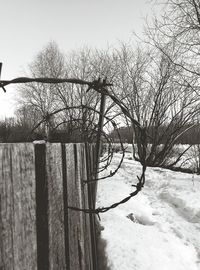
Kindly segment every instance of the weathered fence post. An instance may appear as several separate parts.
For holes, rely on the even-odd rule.
[[[48,270],[49,268],[49,239],[48,216],[48,186],[46,180],[46,144],[35,144],[35,172],[36,194],[36,217],[37,239],[37,270],[43,270],[41,269]]]
[[[96,258],[93,258],[94,243],[95,231],[91,224],[91,220],[89,215],[81,211],[77,211],[67,208],[70,206],[81,208],[93,208],[93,198],[89,192],[89,188],[85,182],[89,172],[87,163],[90,159],[90,166],[94,166],[92,157],[93,151],[90,145],[78,144],[63,144],[57,143],[53,144],[47,143],[33,145],[30,143],[26,144],[0,144],[0,237],[0,270],[25,270],[29,269],[34,270],[96,270],[95,265]]]
[[[0,269],[6,270],[17,269],[15,270],[37,269],[37,257],[36,234],[36,218],[35,213],[36,209],[35,184],[34,155],[34,148],[32,144],[0,144]]]
[[[65,235],[64,224],[63,187],[62,155],[62,151],[61,144],[57,143],[52,144],[47,142],[46,147],[46,169],[47,177],[46,179],[48,188],[48,217],[49,239],[49,270],[53,270],[66,269],[66,262],[67,258],[65,256],[65,237],[68,237]]]
[[[96,172],[98,172],[99,166],[98,167],[100,157],[101,147],[101,139],[103,127],[104,119],[105,108],[106,102],[106,95],[102,93],[101,96],[100,110],[98,126],[97,136],[96,145]]]

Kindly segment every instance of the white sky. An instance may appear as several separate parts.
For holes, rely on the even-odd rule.
[[[142,33],[143,18],[147,15],[151,13],[151,5],[148,0],[0,0],[0,8],[1,12],[0,19],[1,38],[0,43],[0,60],[3,64],[1,79],[12,79],[16,77],[23,76],[28,64],[34,59],[34,57],[49,41],[54,40],[59,46],[62,51],[66,52],[83,46],[105,48],[109,44],[115,44],[120,40],[127,41],[131,36],[133,30],[140,34]],[[13,86],[8,86],[6,95],[0,88],[0,118],[13,115],[14,109],[14,101],[15,91]]]

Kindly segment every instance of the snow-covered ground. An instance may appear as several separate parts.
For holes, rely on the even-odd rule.
[[[135,197],[126,203],[101,215],[101,224],[105,227],[102,232],[102,236],[107,242],[106,248],[110,270],[200,270],[200,176],[171,171],[158,168],[148,168],[146,174],[146,184],[143,190]],[[140,164],[131,159],[131,154],[126,154],[124,162],[116,175],[110,178],[100,181],[98,185],[98,206],[107,206],[127,196],[134,188],[130,186],[136,182],[136,176],[140,174]],[[114,155],[112,164],[109,171],[114,169],[120,160],[121,154],[118,153]],[[103,174],[107,173],[104,170]]]

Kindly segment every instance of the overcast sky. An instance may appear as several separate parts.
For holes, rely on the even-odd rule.
[[[1,12],[0,21],[1,36],[0,43],[0,60],[3,64],[1,79],[12,79],[16,77],[23,76],[28,64],[32,61],[37,53],[46,46],[49,41],[54,40],[59,46],[62,51],[66,52],[86,45],[90,47],[106,48],[110,44],[115,45],[119,40],[128,41],[133,31],[141,34],[144,17],[151,15],[151,6],[148,0],[0,0],[0,8]],[[14,111],[14,101],[15,91],[13,86],[9,86],[5,95],[0,88],[0,117],[11,116]]]

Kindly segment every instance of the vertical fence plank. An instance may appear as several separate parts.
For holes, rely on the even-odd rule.
[[[90,212],[89,216],[90,222],[90,226],[89,228],[91,236],[91,240],[92,252],[91,250],[92,258],[92,269],[98,269],[97,252],[97,247],[96,228],[96,215]],[[96,149],[94,144],[88,146],[86,149],[87,151],[86,157],[87,169],[87,175],[90,180],[91,180],[97,177],[96,170],[96,158],[97,154],[96,153]],[[88,198],[89,208],[94,209],[95,209],[96,197],[96,182],[88,184],[88,195],[87,193]]]
[[[34,149],[32,144],[24,144],[16,144],[13,146],[12,161],[13,186],[14,200],[14,209],[15,213],[14,228],[14,243],[15,265],[19,265],[16,269],[24,270],[29,269],[36,269],[36,226],[35,207],[36,207],[35,200],[35,182],[34,153]]]
[[[81,144],[74,145],[69,143],[66,147],[66,160],[67,182],[67,191],[68,205],[73,207],[82,208],[84,207],[83,198],[83,185],[81,182],[81,178],[82,166],[83,166],[81,158]],[[69,242],[70,270],[86,270],[85,254],[84,231],[85,222],[84,219],[84,213],[68,209],[68,225],[69,237],[68,235]]]
[[[0,261],[0,270],[49,270],[96,270],[94,255],[94,237],[95,233],[94,226],[94,215],[86,214],[80,211],[75,211],[67,208],[70,206],[81,208],[90,208],[94,207],[93,195],[93,190],[84,183],[92,170],[93,164],[93,148],[87,151],[84,144],[68,144],[64,145],[58,144],[49,144],[35,145],[35,153],[33,144],[4,144],[0,146]]]
[[[14,218],[13,199],[13,193],[12,174],[10,167],[11,159],[11,153],[10,148],[8,144],[0,144],[0,160],[1,164],[0,169],[0,227],[1,225],[0,232],[0,265],[1,269],[14,269],[14,260],[13,239],[13,222]]]
[[[37,238],[37,270],[49,270],[49,240],[48,217],[48,187],[46,177],[46,144],[35,144],[35,172],[36,178],[35,176],[36,188],[36,216]]]
[[[80,211],[75,211],[68,208],[68,232],[69,254],[69,270],[93,270],[92,255],[91,237],[90,224],[90,219],[89,214],[84,213]],[[79,208],[89,208],[88,195],[88,187],[84,182],[87,178],[86,154],[85,145],[83,144],[69,144],[65,145],[66,151],[66,168],[67,196],[67,205]]]
[[[67,187],[67,175],[66,156],[66,148],[65,144],[63,144],[61,145],[62,153],[62,165],[63,183],[63,199],[64,223],[64,232],[65,250],[65,257],[66,269],[69,270],[70,268],[70,264],[69,245],[69,237],[68,218],[68,203],[67,192],[68,194]]]
[[[82,150],[84,146],[84,145],[79,143],[78,145],[77,143],[74,150],[77,152],[77,168],[76,166],[77,176],[76,180],[77,184],[77,191],[79,208],[83,209],[85,207],[84,196],[84,182],[82,181],[86,180],[86,175],[83,175],[84,169],[84,162],[82,159]],[[87,263],[87,259],[86,255],[87,249],[86,251],[85,235],[86,231],[85,224],[85,218],[86,214],[85,213],[80,211],[79,214],[79,233],[78,237],[79,245],[79,259],[81,270],[87,270],[88,268],[86,267]]]
[[[91,239],[90,220],[90,215],[84,213],[84,241],[85,247],[84,245],[85,253],[85,269],[88,270],[86,269],[90,270],[93,269],[92,247],[91,243]],[[80,161],[81,165],[82,163],[81,172],[81,182],[82,182],[88,179],[87,170],[86,154],[87,152],[88,144],[82,144],[81,150]],[[89,208],[88,195],[88,188],[87,184],[84,184],[83,187],[82,191],[83,193],[83,208],[87,209]]]
[[[70,209],[68,209],[68,228],[69,236],[68,234],[69,244],[69,269],[72,270],[78,270],[82,268],[80,268],[79,255],[79,249],[78,232],[79,230],[78,225],[78,217],[79,213]],[[76,176],[77,172],[76,171],[76,164],[77,160],[75,155],[74,146],[73,144],[67,144],[66,147],[66,158],[67,188],[67,192],[68,206],[73,206],[78,207],[77,189]]]
[[[32,144],[5,144],[0,146],[1,174],[0,182],[1,202],[1,214],[0,212],[1,232],[0,236],[1,238],[1,268],[7,270],[14,269],[18,270],[37,269],[36,240],[36,228],[35,224],[36,219],[35,214],[35,185],[34,180],[35,176],[34,167],[34,150]]]
[[[65,254],[65,244],[64,221],[64,216],[63,209],[64,211],[63,202],[63,188],[62,161],[62,157],[61,144],[47,144],[46,155],[47,158],[46,162],[48,190],[49,210],[48,208],[49,226],[49,270],[62,270],[66,269]]]

